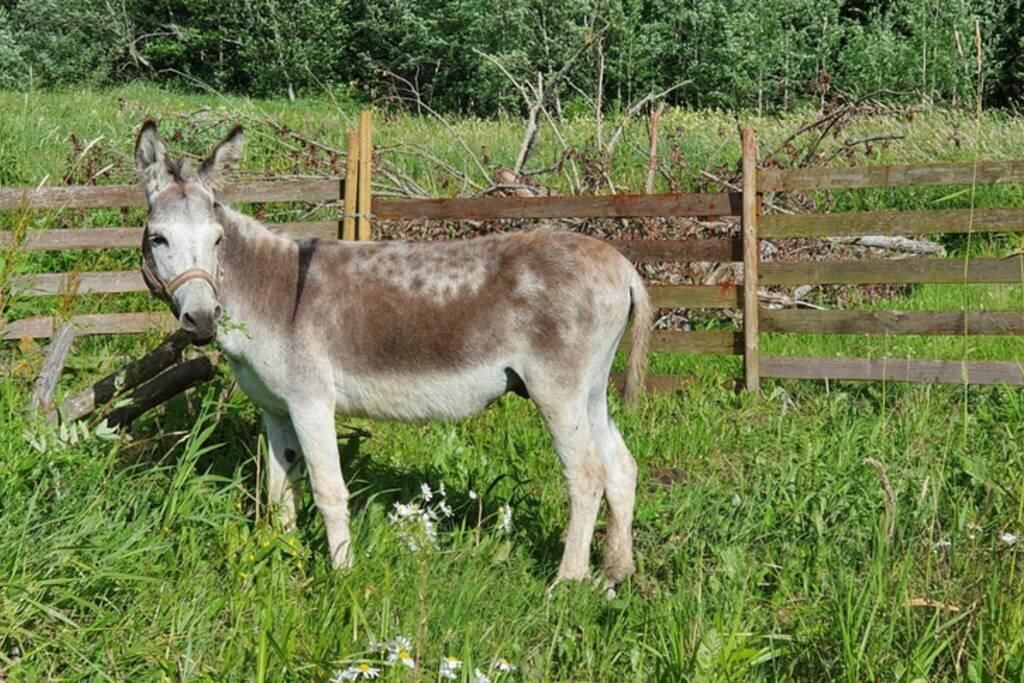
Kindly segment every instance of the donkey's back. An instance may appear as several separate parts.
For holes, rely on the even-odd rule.
[[[309,258],[304,295],[299,300],[292,334],[313,336],[329,363],[339,413],[397,419],[454,418],[474,413],[508,390],[543,401],[595,386],[606,387],[610,366],[635,300],[647,300],[633,265],[615,250],[599,240],[571,233],[542,230],[461,241],[413,243],[397,242],[317,244]]]

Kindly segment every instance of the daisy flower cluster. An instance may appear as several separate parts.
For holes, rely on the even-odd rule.
[[[378,654],[381,660],[375,663],[367,660],[362,660],[344,669],[336,671],[329,683],[341,683],[345,681],[370,680],[379,678],[384,667],[393,667],[416,669],[417,665],[410,640],[402,636],[398,636],[386,642],[371,641],[370,650]],[[476,667],[469,679],[473,683],[492,683],[492,675],[496,681],[501,675],[514,672],[517,667],[508,659],[500,657],[493,660],[487,673]],[[463,662],[454,656],[446,656],[441,659],[438,669],[438,678],[444,680],[456,680],[460,678],[459,672],[463,669]]]
[[[388,518],[400,531],[402,541],[410,551],[416,552],[425,545],[437,547],[437,523],[442,519],[449,519],[455,514],[446,499],[447,493],[444,483],[442,481],[435,492],[427,483],[422,483],[420,497],[409,503],[395,502],[393,511],[388,514]]]

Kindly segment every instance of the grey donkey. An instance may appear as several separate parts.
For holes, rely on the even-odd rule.
[[[350,242],[288,239],[217,200],[227,175],[238,167],[243,153],[243,129],[234,128],[199,167],[169,158],[153,121],[146,121],[136,139],[135,162],[149,208],[142,248],[144,277],[153,294],[165,300],[183,328],[200,344],[216,338],[242,390],[262,409],[268,444],[268,495],[286,528],[294,526],[301,469],[290,462],[300,455],[326,528],[330,559],[335,567],[349,567],[353,557],[349,525],[349,493],[342,474],[335,427],[336,414],[405,421],[463,418],[479,411],[510,390],[534,401],[549,430],[567,481],[571,510],[557,581],[588,576],[590,547],[602,494],[609,504],[604,566],[607,579],[617,583],[633,571],[632,532],[637,466],[607,408],[607,387],[613,359],[632,313],[634,320],[624,398],[631,403],[643,387],[653,307],[641,278],[628,259],[602,241],[573,233],[539,230],[449,242]]]

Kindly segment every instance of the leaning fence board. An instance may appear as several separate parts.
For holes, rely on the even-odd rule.
[[[637,194],[625,195],[528,197],[494,197],[409,199],[373,198],[373,217],[379,220],[428,220],[451,219],[472,220],[505,219],[582,218],[713,216],[740,215],[740,195],[736,193],[672,193],[649,195]]]
[[[954,283],[1024,283],[1024,255],[1016,255],[1012,257],[1000,258],[946,259],[916,258],[883,260],[877,259],[762,264],[758,280],[761,285],[865,284]]]
[[[177,323],[169,313],[109,313],[73,316],[69,321],[75,326],[77,335],[115,334],[148,332],[152,330],[166,332],[173,330]],[[51,316],[35,316],[12,322],[0,330],[0,340],[17,340],[23,337],[40,338],[50,338],[61,321]]]
[[[788,215],[775,214],[762,217],[759,224],[759,237],[772,238],[850,236],[985,232],[1024,232],[1024,208],[1001,208],[996,209],[968,209],[901,211],[876,211],[853,213]]]
[[[690,331],[654,330],[651,335],[650,351],[663,353],[739,355],[743,353],[743,342],[742,335],[729,331]],[[627,332],[618,350],[623,353],[631,349],[631,338]]]
[[[1024,335],[1024,311],[970,311],[966,313],[959,311],[904,312],[898,311],[763,310],[760,316],[762,331],[782,333],[894,335]]]
[[[140,207],[146,204],[143,193],[138,185],[111,185],[105,186],[29,187],[0,188],[0,210],[25,209],[78,209]],[[313,179],[284,179],[255,181],[231,184],[226,186],[220,196],[223,201],[235,203],[261,203],[296,201],[308,202],[337,201],[338,178],[317,178]]]
[[[733,285],[710,286],[700,285],[656,285],[647,287],[654,307],[659,308],[739,308],[742,304],[742,290]]]
[[[970,184],[976,183],[981,184],[1024,183],[1024,160],[1007,161],[985,161],[977,163],[910,165],[894,165],[845,168],[809,168],[787,169],[770,168],[759,170],[757,180],[758,190],[762,192],[774,192],[853,188]]]
[[[974,384],[983,385],[997,384],[1024,385],[1024,373],[1019,363],[1008,361],[944,361],[897,359],[847,359],[792,357],[761,357],[762,376],[784,379],[821,379],[867,381],[900,381],[924,383]]]

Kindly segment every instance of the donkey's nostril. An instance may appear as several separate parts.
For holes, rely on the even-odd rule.
[[[222,315],[222,308],[219,304],[215,306],[214,313],[214,320],[216,321],[220,319]]]
[[[182,327],[187,331],[193,331],[197,328],[196,322],[191,313],[185,312],[182,316]]]

